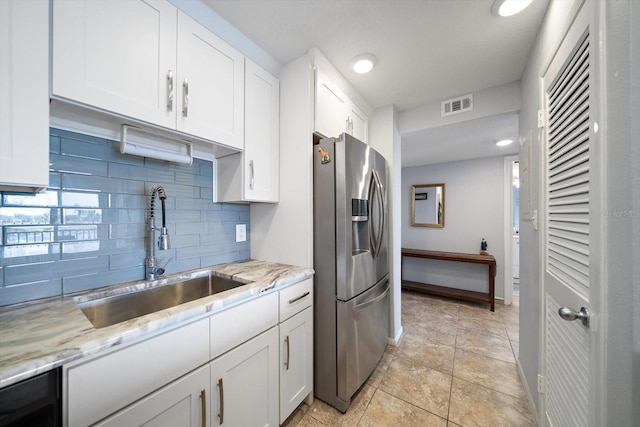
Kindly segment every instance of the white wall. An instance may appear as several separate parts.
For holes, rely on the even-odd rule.
[[[634,426],[640,416],[640,331],[637,327],[640,323],[640,276],[638,260],[640,256],[640,173],[639,125],[640,105],[640,63],[636,54],[640,49],[640,5],[637,1],[621,0],[599,1],[587,0],[584,7],[593,7],[601,29],[602,69],[596,72],[603,84],[602,98],[593,101],[603,108],[602,141],[605,159],[605,190],[604,228],[608,237],[601,243],[606,257],[602,264],[604,316],[599,319],[607,338],[604,352],[606,382],[595,386],[604,388],[605,404],[604,425],[617,426]],[[532,131],[532,175],[529,183],[521,187],[521,194],[531,190],[532,209],[541,209],[542,146],[537,131],[537,112],[540,107],[540,78],[580,6],[580,1],[556,1],[551,2],[521,80],[522,102],[519,127],[522,137]],[[520,276],[520,349],[519,364],[525,380],[525,390],[538,409],[541,398],[536,389],[537,376],[541,369],[541,266],[539,233],[533,229],[532,223],[521,219],[520,236],[521,251]]]
[[[457,114],[441,117],[441,102],[435,102],[400,112],[399,128],[402,135],[420,130],[453,124],[485,117],[495,116],[507,113],[516,112],[520,109],[520,86],[518,81],[477,91],[473,94],[474,98],[474,110],[461,114]]]
[[[391,299],[390,334],[391,342],[395,344],[399,341],[403,331],[401,323],[400,252],[401,244],[401,218],[402,210],[399,201],[402,190],[401,185],[401,139],[398,127],[398,112],[394,106],[387,106],[375,110],[369,119],[369,144],[383,155],[388,162],[389,189],[387,203],[388,203],[390,220],[388,253],[390,254],[389,266],[390,272],[390,282],[393,290]]]
[[[502,299],[504,291],[504,230],[503,219],[504,203],[503,176],[504,164],[503,157],[486,158],[415,167],[402,168],[402,221],[402,247],[407,248],[470,253],[479,253],[481,240],[484,236],[488,243],[488,250],[496,259],[498,268],[495,284],[495,296]],[[407,258],[403,262],[403,277],[408,280],[483,292],[488,292],[487,266],[453,263]],[[445,228],[418,227],[411,226],[411,186],[417,184],[445,183]]]
[[[531,133],[531,179],[528,184],[523,182],[520,189],[521,195],[531,191],[531,209],[540,210],[541,158],[542,149],[537,128],[537,112],[540,107],[540,79],[543,73],[542,66],[548,62],[568,28],[580,2],[581,1],[551,1],[521,79],[521,91],[522,107],[520,113],[519,129],[521,138]],[[541,344],[539,340],[541,331],[540,324],[540,313],[541,305],[539,264],[541,260],[539,255],[540,249],[538,231],[533,230],[533,223],[521,217],[520,228],[520,251],[521,255],[520,270],[520,337],[519,364],[524,377],[525,390],[535,407],[539,408],[539,396],[537,390],[537,377],[541,360],[540,354]],[[520,152],[521,165],[524,153]]]
[[[637,426],[640,418],[640,147],[640,37],[640,1],[611,0],[599,4],[605,36],[604,92],[606,100],[603,138],[606,152],[606,183],[605,228],[607,232],[605,274],[607,314],[605,322],[607,335],[606,350],[606,426]]]
[[[308,57],[304,56],[283,67],[280,77],[280,188],[278,204],[251,204],[250,212],[251,228],[251,254],[252,258],[313,268],[313,153],[312,144],[313,104],[312,97],[314,84],[312,67]]]

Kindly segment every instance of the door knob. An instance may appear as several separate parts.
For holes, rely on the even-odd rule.
[[[558,311],[558,315],[565,320],[570,321],[577,320],[581,320],[584,326],[589,327],[589,323],[590,313],[585,307],[581,307],[579,313],[568,307],[561,307]]]

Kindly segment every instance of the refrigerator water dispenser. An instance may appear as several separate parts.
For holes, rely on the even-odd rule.
[[[368,252],[370,248],[369,244],[370,240],[369,231],[369,209],[368,200],[360,199],[352,199],[352,255],[357,255],[363,253]]]

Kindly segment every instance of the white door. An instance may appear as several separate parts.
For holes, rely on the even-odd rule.
[[[582,8],[543,76],[543,84],[546,119],[545,164],[545,203],[546,219],[544,223],[544,284],[545,300],[544,413],[545,425],[559,427],[584,426],[601,426],[603,399],[599,390],[602,361],[601,353],[603,338],[596,324],[601,313],[600,290],[602,257],[606,255],[599,250],[599,242],[604,241],[599,217],[602,179],[599,123],[598,50],[597,32],[593,24],[593,4],[587,3]]]
[[[183,132],[237,148],[242,149],[244,139],[244,56],[239,52],[201,25],[181,12],[178,12],[178,38],[177,49],[178,77],[177,86],[178,106],[177,129]]]
[[[170,105],[171,76],[175,81],[176,65],[176,8],[168,2],[155,0],[120,1],[116,0],[94,1],[67,0],[53,2],[52,92],[54,96],[170,128],[175,128],[175,105]]]
[[[250,426],[275,427],[279,426],[278,419],[278,327],[276,326],[223,355],[211,362],[211,426],[238,427]]]

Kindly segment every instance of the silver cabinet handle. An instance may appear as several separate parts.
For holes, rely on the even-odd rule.
[[[286,355],[287,353],[285,364],[285,369],[288,370],[289,370],[290,358],[290,340],[288,335],[285,340],[286,346]]]
[[[559,307],[558,313],[562,319],[569,321],[580,320],[584,326],[589,327],[590,313],[585,307],[581,307],[579,313],[568,307]]]
[[[218,381],[219,394],[220,402],[220,410],[218,414],[219,420],[220,420],[219,424],[222,425],[224,422],[224,399],[223,384],[223,380],[221,377]]]
[[[201,423],[202,427],[206,427],[206,391],[203,389],[200,394],[201,402]]]
[[[173,100],[174,96],[173,92],[174,88],[174,83],[173,74],[172,70],[168,70],[167,77],[167,107],[168,111],[172,111],[173,109]]]
[[[289,304],[292,304],[304,298],[310,294],[310,292],[308,291],[303,294],[299,296],[288,301]]]
[[[183,84],[183,104],[182,113],[184,117],[188,117],[188,109],[189,99],[188,95],[189,89],[189,84],[188,79],[185,78]]]
[[[252,160],[251,159],[249,163],[250,171],[250,183],[249,185],[250,189],[254,189],[254,180],[255,176],[254,171],[254,161]]]

